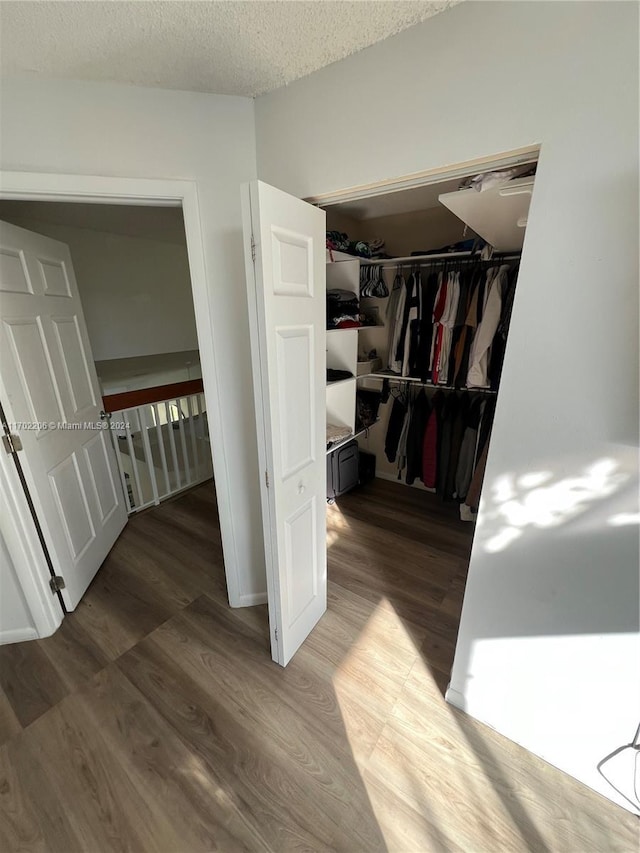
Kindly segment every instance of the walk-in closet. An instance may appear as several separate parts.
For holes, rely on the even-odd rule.
[[[505,356],[523,243],[535,177],[536,162],[527,163],[327,206],[327,323],[326,346],[327,384],[327,484],[330,579],[340,584],[340,542],[354,534],[359,519],[369,522],[364,535],[377,537],[375,553],[401,554],[408,576],[394,575],[392,557],[362,567],[361,587],[383,585],[377,592],[390,595],[412,623],[412,600],[425,609],[451,606],[446,618],[449,633],[456,630]],[[446,688],[451,659],[441,660],[442,689]],[[452,658],[456,634],[447,638]]]

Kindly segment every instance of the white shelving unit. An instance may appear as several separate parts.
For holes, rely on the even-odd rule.
[[[353,374],[353,378],[328,383],[326,391],[326,412],[327,422],[340,426],[348,427],[352,437],[355,429],[357,357],[358,351],[358,328],[328,330],[326,334],[326,365],[328,369],[348,371]],[[327,262],[327,290],[338,289],[349,290],[359,299],[359,290],[360,262],[358,258],[338,252],[333,252],[333,262]]]

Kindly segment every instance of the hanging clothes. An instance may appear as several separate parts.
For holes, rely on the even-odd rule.
[[[492,342],[489,370],[489,382],[492,390],[497,390],[501,376],[506,347],[506,342],[509,330],[519,266],[517,264],[510,268],[502,294],[502,306],[500,320],[497,331]]]
[[[437,466],[436,489],[437,493],[444,497],[450,459],[453,426],[458,410],[458,397],[454,392],[446,395],[444,403],[441,411],[441,422],[439,425],[439,433],[437,453]]]
[[[488,453],[488,441],[481,454],[475,469],[473,475],[464,504],[472,510],[477,513],[485,471]]]
[[[500,320],[502,301],[502,292],[506,282],[509,266],[505,264],[498,267],[492,267],[487,273],[487,289],[486,302],[481,320],[475,334],[470,357],[469,370],[467,378],[467,387],[489,388],[488,373],[489,351]]]
[[[412,273],[406,281],[405,290],[405,295],[400,333],[398,339],[396,354],[396,362],[400,367],[399,373],[404,376],[410,376],[410,362],[413,349],[414,359],[417,348],[417,343],[413,341],[414,336],[417,340],[419,324],[421,293],[420,280],[420,273]]]
[[[397,465],[398,473],[397,478],[401,481],[403,469],[405,469],[407,461],[407,446],[409,427],[411,419],[412,409],[412,403],[410,397],[407,402],[407,410],[399,440],[397,454]]]
[[[493,423],[496,402],[494,398],[486,398],[483,402],[479,427],[476,457],[480,456],[489,439]]]
[[[473,474],[481,413],[482,399],[478,394],[472,401],[469,408],[456,469],[455,482],[455,496],[459,499],[465,499]]]
[[[411,486],[416,480],[422,478],[422,458],[424,437],[429,416],[431,411],[431,407],[424,389],[421,389],[417,396],[413,405],[407,438],[406,453],[407,457],[406,474],[406,483]]]
[[[418,373],[417,358],[419,347],[419,339],[422,295],[421,274],[417,270],[410,278],[407,288],[407,305],[405,309],[407,313],[407,323],[405,335],[404,354],[402,376],[414,376]]]
[[[438,292],[438,276],[435,272],[426,277],[423,284],[422,303],[422,313],[419,337],[419,347],[417,359],[418,363],[415,375],[424,383],[428,382],[431,378],[430,365],[430,359],[434,328],[433,315],[435,303]]]
[[[389,331],[386,369],[399,376],[406,376],[431,384],[457,388],[497,389],[501,370],[517,274],[517,265],[476,261],[471,265],[460,263],[454,270],[446,260],[443,270],[422,275],[416,267],[405,280],[398,268],[387,307],[386,321]]]
[[[404,399],[395,396],[390,414],[385,443],[385,454],[389,462],[392,463],[396,461],[399,443],[407,413],[407,407]]]
[[[387,369],[395,373],[400,373],[402,368],[402,360],[398,361],[397,356],[398,346],[401,334],[401,318],[404,313],[404,306],[406,298],[406,284],[403,276],[399,272],[394,279],[394,283],[387,308],[386,321],[389,326],[388,352]]]
[[[455,498],[456,490],[456,472],[461,450],[462,442],[470,408],[471,402],[469,393],[460,394],[458,407],[454,419],[451,432],[450,452],[447,467],[447,472],[444,484],[443,497],[448,500]]]
[[[465,348],[466,337],[469,332],[465,322],[473,293],[473,270],[466,269],[460,272],[460,295],[451,345],[448,373],[449,377],[449,384],[457,388],[463,386],[464,382],[458,383],[459,378],[458,374]],[[466,370],[464,375],[466,380]]]
[[[448,280],[448,274],[442,271],[439,275],[439,281],[438,292],[436,297],[433,315],[433,322],[435,326],[430,361],[431,379],[434,385],[438,385],[438,365],[442,346],[443,328],[440,322],[445,310],[447,302]]]
[[[438,384],[447,384],[448,380],[449,362],[453,333],[453,329],[455,325],[460,295],[460,279],[459,272],[455,271],[449,274],[449,282],[447,292],[447,298],[444,311],[440,321],[443,330],[442,335],[442,342],[438,358],[437,370],[438,376]]]
[[[426,488],[435,488],[437,481],[438,443],[441,413],[444,402],[444,396],[443,392],[439,391],[433,397],[431,403],[432,408],[428,419],[423,441],[422,468],[422,481]]]

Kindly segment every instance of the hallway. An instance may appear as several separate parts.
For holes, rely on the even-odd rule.
[[[443,697],[454,649],[472,531],[433,496],[381,480],[343,497],[329,510],[329,610],[285,671],[270,661],[266,606],[231,611],[227,604],[215,497],[211,482],[132,518],[80,605],[52,638],[0,648],[0,849],[95,853],[114,850],[190,852],[210,850],[468,851],[628,851],[637,849],[639,823],[629,814],[445,703]]]

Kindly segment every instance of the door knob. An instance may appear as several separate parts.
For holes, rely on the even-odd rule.
[[[304,493],[306,487],[305,486],[301,481],[298,486],[298,494],[301,495]]]

